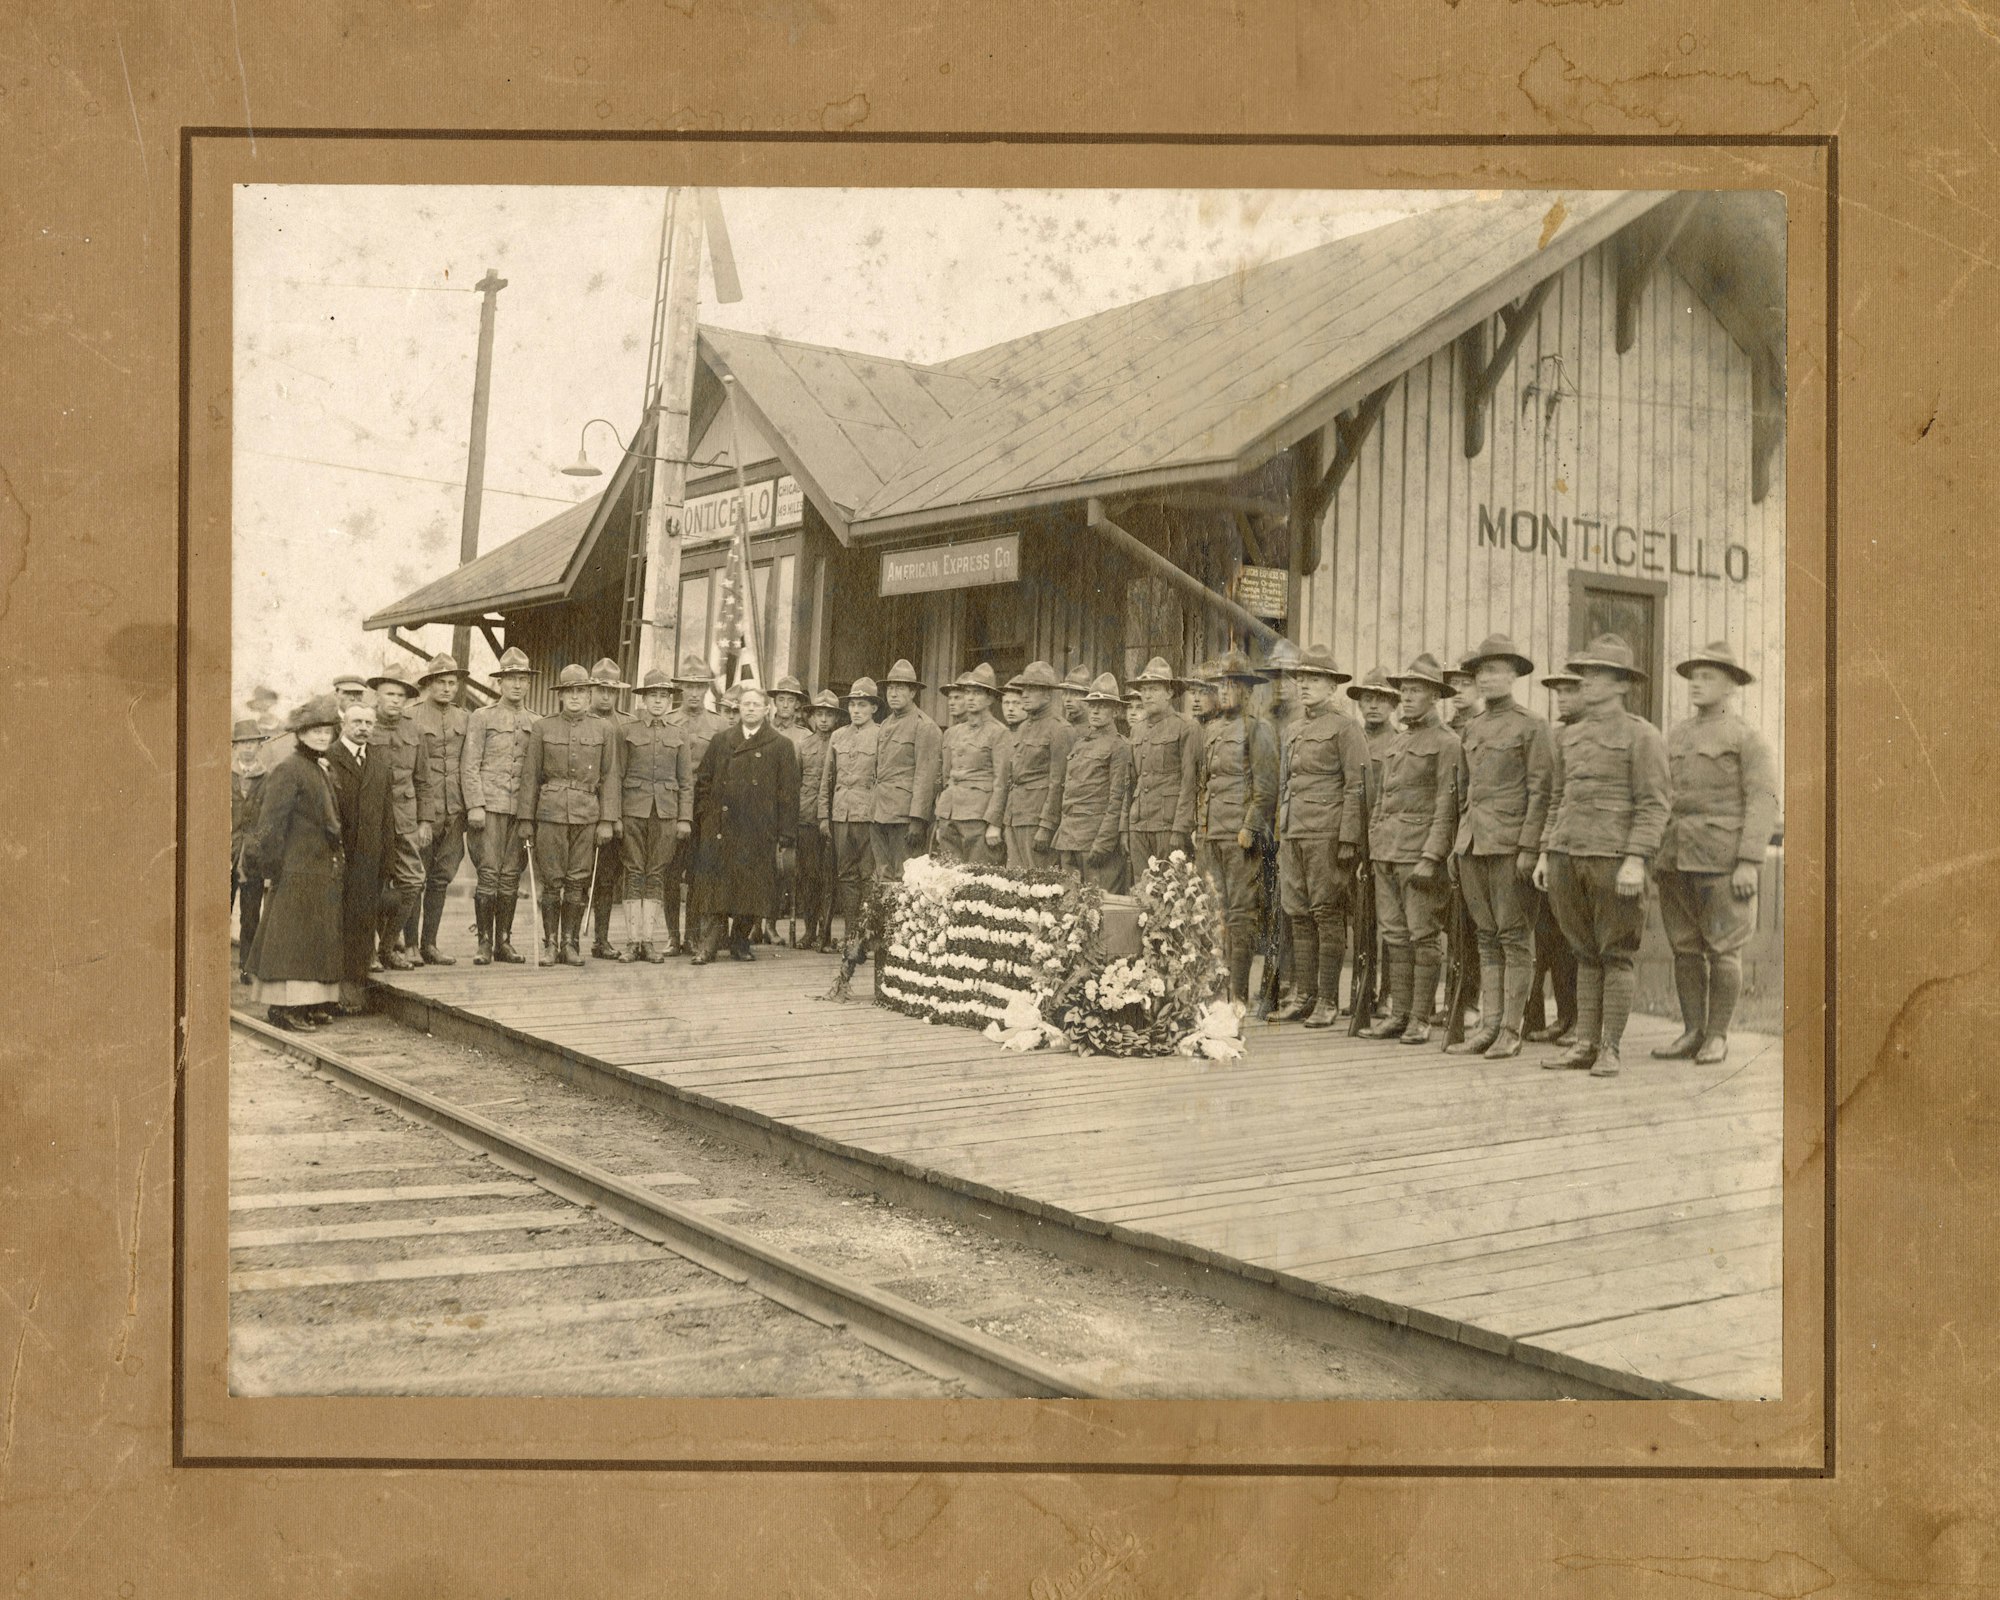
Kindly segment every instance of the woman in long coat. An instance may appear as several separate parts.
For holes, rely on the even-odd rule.
[[[331,1017],[340,997],[343,854],[339,816],[323,757],[338,728],[338,711],[331,696],[308,702],[293,714],[289,725],[297,737],[297,747],[266,777],[255,834],[246,853],[246,868],[270,884],[249,964],[253,977],[253,1000],[266,1005],[273,1026],[308,1033]]]
[[[754,961],[749,935],[756,920],[778,915],[781,880],[794,866],[799,806],[799,758],[793,742],[765,721],[768,702],[761,688],[746,684],[741,691],[739,724],[717,733],[705,750],[694,781],[695,814],[698,819],[697,906],[706,919],[695,965],[712,961],[723,938],[725,918],[732,960]]]

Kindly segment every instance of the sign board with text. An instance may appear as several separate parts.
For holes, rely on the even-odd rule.
[[[1288,611],[1289,577],[1287,569],[1261,566],[1244,566],[1236,578],[1234,598],[1245,610],[1268,621],[1283,621]]]
[[[944,545],[886,552],[881,555],[880,595],[891,596],[1013,582],[1020,578],[1019,534],[1015,533]]]
[[[799,526],[803,520],[803,494],[795,478],[789,475],[746,485],[743,497],[748,506],[748,532],[754,536]],[[684,543],[693,546],[734,537],[739,501],[738,491],[733,487],[724,491],[692,497],[683,506],[681,526]]]

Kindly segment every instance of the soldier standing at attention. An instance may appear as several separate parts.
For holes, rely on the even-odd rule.
[[[943,735],[935,723],[915,702],[916,691],[923,686],[909,660],[897,660],[881,683],[888,709],[881,725],[876,761],[874,835],[877,872],[899,882],[906,857],[925,853],[938,790]]]
[[[1282,914],[1290,920],[1295,979],[1292,998],[1274,1020],[1301,1020],[1314,1029],[1331,1026],[1338,1017],[1337,993],[1345,951],[1345,927],[1354,872],[1361,848],[1363,799],[1369,764],[1368,747],[1357,723],[1337,710],[1333,692],[1352,676],[1338,671],[1330,649],[1311,645],[1290,667],[1301,709],[1292,736],[1280,753],[1278,828]]]
[[[854,680],[846,694],[849,725],[831,732],[819,789],[818,804],[819,832],[832,851],[836,875],[838,907],[843,919],[843,969],[824,999],[847,999],[849,978],[866,950],[860,914],[868,882],[876,867],[874,848],[875,783],[881,730],[876,722],[879,690],[874,680],[865,676]]]
[[[944,733],[942,748],[943,783],[938,802],[938,850],[943,857],[977,866],[1002,865],[1006,859],[998,778],[1005,758],[1000,748],[1009,736],[992,713],[999,692],[992,666],[982,663],[963,674],[953,686],[954,698],[965,707],[963,718]]]
[[[803,754],[802,745],[809,736],[805,715],[809,697],[796,675],[786,674],[769,691],[769,725],[791,743],[796,753]],[[801,811],[799,820],[802,830],[793,858],[795,864],[793,875],[780,885],[781,900],[780,915],[789,912],[795,920],[799,913],[799,886],[797,879],[807,841],[817,839],[816,812]],[[775,942],[775,929],[771,929],[771,942]]]
[[[256,830],[256,803],[265,777],[257,771],[257,752],[266,737],[254,718],[242,718],[234,722],[232,733],[231,804],[231,904],[233,910],[240,897],[239,948],[239,975],[244,983],[251,982],[250,953],[253,946],[263,898],[263,879],[243,871],[246,849]]]
[[[613,839],[596,850],[590,889],[594,936],[591,954],[596,959],[612,959],[618,954],[609,937],[613,909],[622,897],[625,874],[621,840],[625,827],[621,812],[613,809]],[[618,692],[631,686],[624,683],[617,663],[606,656],[595,663],[590,672],[591,715],[602,721],[613,736],[608,747],[614,762],[621,750],[618,735],[634,718],[617,708]]]
[[[509,647],[501,657],[494,674],[500,697],[497,703],[475,710],[468,716],[460,762],[466,824],[476,862],[475,917],[478,941],[474,964],[521,964],[526,960],[512,947],[511,938],[526,847],[518,826],[521,779],[534,718],[524,707],[532,669],[524,651]]]
[[[1085,723],[1084,711],[1086,698],[1090,690],[1093,676],[1088,664],[1079,664],[1070,671],[1063,681],[1060,688],[1062,720],[1079,734]]]
[[[595,853],[614,838],[613,821],[620,808],[613,731],[607,720],[590,714],[591,677],[579,663],[565,666],[556,681],[560,713],[537,719],[529,738],[522,776],[520,834],[532,838],[544,928],[556,930],[551,942],[557,964],[583,966],[579,935],[590,904],[590,885]]]
[[[468,713],[457,704],[463,676],[460,664],[447,653],[433,656],[418,681],[421,699],[409,715],[428,740],[433,789],[442,797],[442,815],[423,854],[425,872],[418,943],[420,958],[425,964],[450,965],[456,961],[440,952],[437,941],[449,888],[466,855],[466,813],[461,784],[462,749],[468,726]]]
[[[1389,1011],[1362,1035],[1416,1046],[1428,1042],[1442,956],[1442,916],[1447,888],[1442,864],[1452,848],[1458,821],[1459,740],[1443,723],[1436,708],[1447,687],[1434,657],[1421,654],[1402,675],[1387,680],[1399,693],[1404,730],[1388,746],[1371,815],[1370,848],[1389,987]]]
[[[1566,1048],[1574,1042],[1577,980],[1576,956],[1558,925],[1549,896],[1533,886],[1532,880],[1527,891],[1534,905],[1534,944],[1536,965],[1524,1018],[1524,1040],[1536,1043],[1554,1043]],[[1581,680],[1571,673],[1559,672],[1542,677],[1541,684],[1551,690],[1557,713],[1552,734],[1552,797],[1560,781],[1560,752],[1557,745],[1562,727],[1574,722],[1582,712],[1578,691]],[[1556,1003],[1556,1021],[1550,1026],[1541,992],[1542,975],[1547,975]],[[1548,823],[1553,823],[1553,799]]]
[[[689,771],[697,770],[711,738],[729,723],[727,719],[707,710],[706,699],[713,677],[702,657],[691,654],[684,656],[674,680],[681,695],[680,706],[670,715],[686,733]],[[692,904],[697,851],[690,849],[677,851],[675,863],[669,870],[666,892],[666,954],[680,955],[693,947],[695,930],[691,910],[683,923],[682,895]],[[689,818],[698,828],[700,818]]]
[[[1509,637],[1489,636],[1464,661],[1474,674],[1481,709],[1467,720],[1461,739],[1459,785],[1464,798],[1457,840],[1460,889],[1476,931],[1479,970],[1480,1028],[1449,1051],[1505,1060],[1519,1054],[1524,1013],[1533,964],[1530,896],[1553,783],[1553,743],[1548,724],[1513,700],[1514,682],[1533,671],[1533,663],[1518,651]]]
[[[1111,894],[1122,891],[1125,863],[1121,858],[1119,832],[1126,810],[1131,764],[1130,746],[1115,730],[1115,716],[1121,700],[1115,678],[1107,672],[1091,684],[1085,699],[1086,729],[1072,745],[1062,769],[1051,777],[1037,838],[1046,833],[1061,865]]]
[[[1047,869],[1054,864],[1051,852],[1052,832],[1044,833],[1040,827],[1052,781],[1057,781],[1074,739],[1072,731],[1052,705],[1059,682],[1050,664],[1040,660],[1031,662],[1008,686],[1020,692],[1025,717],[1015,730],[997,786],[1001,794],[1007,837],[1007,865],[1016,869]]]
[[[1014,730],[1025,720],[1026,712],[1021,691],[1010,684],[1002,688],[1001,701],[1001,721],[1011,737]]]
[[[622,800],[622,847],[628,947],[616,957],[622,962],[662,963],[668,958],[654,940],[665,928],[665,895],[674,856],[691,838],[692,774],[687,759],[687,736],[683,726],[670,718],[675,680],[662,667],[647,671],[641,686],[639,715],[616,726],[616,763]]]
[[[1678,664],[1676,671],[1688,681],[1693,715],[1676,726],[1666,740],[1672,786],[1671,816],[1655,866],[1665,931],[1674,955],[1675,980],[1683,1022],[1682,1037],[1651,1052],[1654,1057],[1717,1064],[1727,1059],[1729,1029],[1741,987],[1741,951],[1754,929],[1759,874],[1778,817],[1778,776],[1770,745],[1734,709],[1737,689],[1754,681],[1726,642],[1717,641]]]
[[[1223,909],[1231,999],[1249,1004],[1249,972],[1256,950],[1263,908],[1263,859],[1270,851],[1275,814],[1278,758],[1275,738],[1268,721],[1247,715],[1248,694],[1262,678],[1240,651],[1230,650],[1215,663],[1217,712],[1206,728],[1202,770],[1200,858],[1202,867]]]
[[[1445,677],[1451,699],[1440,709],[1447,727],[1462,738],[1467,725],[1480,711],[1482,702],[1471,657],[1467,656],[1455,667],[1446,669]]]
[[[840,702],[830,690],[822,690],[811,698],[806,735],[796,742],[801,774],[795,901],[799,917],[806,923],[803,949],[831,953],[834,949],[831,932],[834,891],[833,857],[830,842],[820,829],[819,794],[833,730],[842,719]]]
[[[1400,694],[1391,685],[1383,666],[1371,667],[1361,678],[1347,687],[1346,694],[1354,703],[1369,758],[1363,795],[1362,846],[1357,878],[1366,873],[1372,884],[1373,869],[1368,842],[1380,789],[1383,760],[1400,731],[1395,724],[1395,714],[1400,704]],[[1373,942],[1370,957],[1379,957],[1379,920],[1367,918],[1364,900],[1358,893],[1352,897],[1354,930],[1349,946],[1359,955],[1365,943]],[[1376,958],[1370,970],[1375,993],[1379,996],[1386,981],[1386,963]]]
[[[804,733],[803,712],[807,702],[807,695],[797,676],[786,674],[770,690],[770,724],[776,730],[789,736]],[[796,748],[799,738],[793,736],[791,740]]]
[[[1189,694],[1189,717],[1204,730],[1218,713],[1218,662],[1210,657],[1184,681]]]
[[[1582,716],[1561,730],[1553,821],[1536,874],[1536,884],[1550,895],[1558,921],[1578,960],[1578,1021],[1576,1042],[1566,1055],[1542,1064],[1553,1069],[1587,1069],[1600,1078],[1618,1074],[1620,1048],[1634,989],[1633,963],[1644,932],[1646,863],[1660,848],[1670,812],[1669,763],[1664,739],[1651,723],[1625,709],[1627,686],[1642,677],[1628,642],[1613,633],[1599,636],[1565,664],[1581,678]]]
[[[1143,711],[1132,736],[1134,778],[1130,817],[1130,860],[1133,882],[1143,876],[1151,857],[1165,859],[1178,849],[1192,860],[1196,810],[1200,787],[1203,733],[1198,723],[1174,710],[1170,701],[1178,682],[1163,657],[1153,657],[1134,680]]]
[[[1264,910],[1260,941],[1263,964],[1259,993],[1251,1015],[1256,1021],[1268,1017],[1278,1005],[1281,988],[1290,988],[1291,924],[1282,909],[1279,876],[1279,854],[1275,844],[1263,861]],[[1301,652],[1288,637],[1273,641],[1263,668],[1270,682],[1268,717],[1277,743],[1281,771],[1286,750],[1298,724],[1299,686],[1293,675]]]
[[[406,709],[417,694],[417,687],[393,661],[368,683],[377,696],[377,721],[370,738],[370,749],[382,749],[390,764],[390,781],[396,837],[377,927],[379,964],[386,970],[409,970],[416,965],[399,947],[399,936],[411,911],[421,902],[425,879],[423,857],[443,811],[443,801],[434,784],[434,767],[427,754],[427,740]]]

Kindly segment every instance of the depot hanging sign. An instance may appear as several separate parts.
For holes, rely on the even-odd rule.
[[[742,498],[748,505],[748,532],[754,536],[795,527],[803,523],[803,495],[797,480],[789,475],[746,485]],[[720,541],[734,536],[740,500],[736,488],[689,499],[682,508],[681,529],[684,544],[697,544]]]
[[[1019,533],[946,545],[882,553],[879,594],[886,596],[936,591],[1012,582],[1020,578]]]

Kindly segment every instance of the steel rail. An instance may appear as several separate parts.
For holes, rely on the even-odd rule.
[[[232,1009],[231,1026],[310,1063],[335,1080],[488,1155],[560,1197],[587,1208],[705,1268],[827,1326],[844,1329],[871,1347],[927,1372],[964,1379],[977,1388],[1008,1397],[1112,1398],[1112,1392],[971,1327],[678,1205],[647,1189],[382,1071],[344,1058],[333,1050]]]

